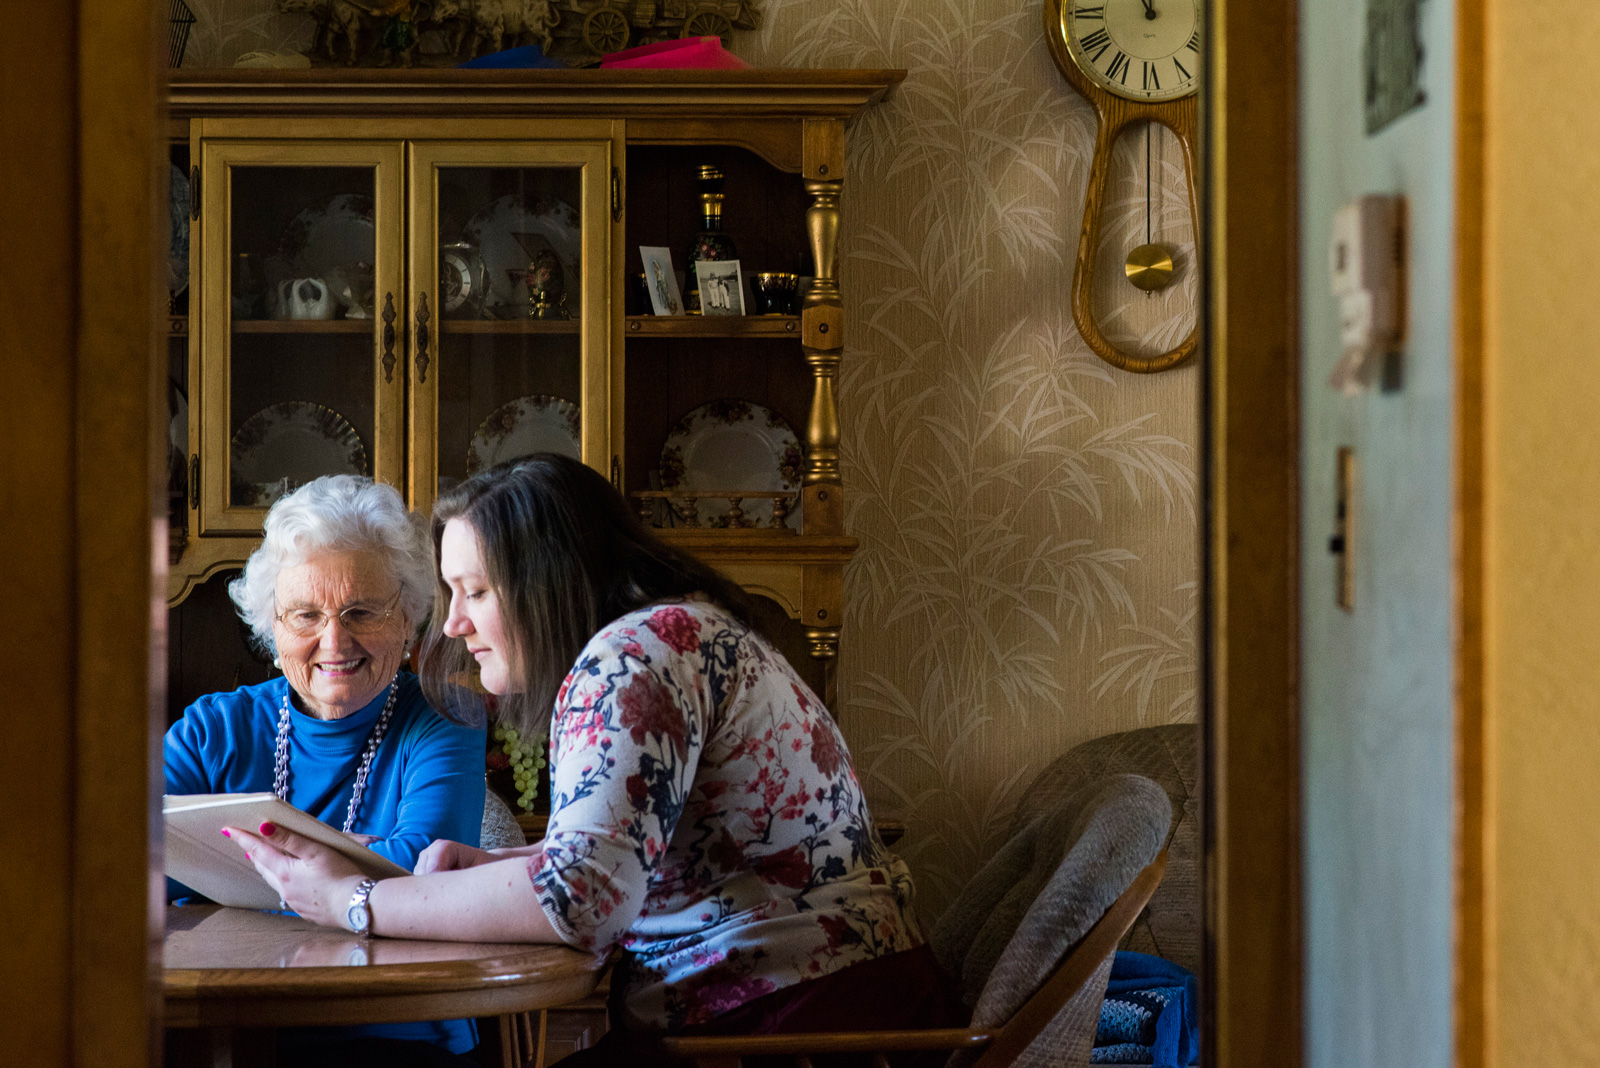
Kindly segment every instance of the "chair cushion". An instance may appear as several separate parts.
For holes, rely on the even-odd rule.
[[[1168,863],[1162,883],[1120,947],[1166,958],[1192,972],[1199,973],[1202,922],[1199,865],[1201,847],[1199,813],[1199,727],[1194,724],[1176,724],[1134,730],[1100,737],[1078,745],[1046,767],[1025,790],[1009,831],[1014,835],[1049,806],[1102,776],[1129,773],[1145,776],[1165,788],[1173,806],[1173,821],[1167,845]]]
[[[528,844],[512,810],[492,788],[485,792],[485,805],[480,834],[480,848],[487,849],[518,847]]]
[[[1156,783],[1134,774],[1099,778],[1044,809],[983,867],[936,923],[931,940],[940,964],[958,978],[962,998],[972,1010],[974,1026],[997,1026],[1009,1019],[1140,872],[1155,859],[1168,835],[1172,809],[1167,794]]]

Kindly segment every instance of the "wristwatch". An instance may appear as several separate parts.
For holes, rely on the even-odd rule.
[[[353,932],[364,937],[370,935],[371,917],[368,899],[372,890],[377,884],[377,880],[366,878],[359,883],[352,894],[347,908],[346,919]]]

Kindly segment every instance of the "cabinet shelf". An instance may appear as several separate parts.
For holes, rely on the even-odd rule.
[[[238,334],[371,334],[375,329],[373,319],[342,319],[338,320],[237,320],[232,323],[232,332]]]
[[[719,338],[800,337],[800,320],[798,316],[779,315],[767,316],[627,316],[627,336]]]
[[[575,318],[564,320],[493,320],[443,319],[440,324],[441,332],[447,334],[495,334],[516,335],[539,334],[580,334],[581,322]]]

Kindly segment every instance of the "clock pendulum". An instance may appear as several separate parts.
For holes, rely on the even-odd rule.
[[[1125,276],[1133,286],[1152,294],[1166,287],[1173,279],[1174,267],[1171,251],[1167,246],[1153,242],[1152,209],[1152,139],[1155,123],[1147,123],[1145,130],[1145,184],[1146,230],[1145,243],[1132,250],[1125,261]]]

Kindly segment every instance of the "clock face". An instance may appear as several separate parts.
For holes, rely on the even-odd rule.
[[[1061,0],[1061,28],[1073,62],[1093,81],[1114,94],[1134,101],[1155,102],[1177,99],[1197,91],[1200,65],[1200,0]]]

